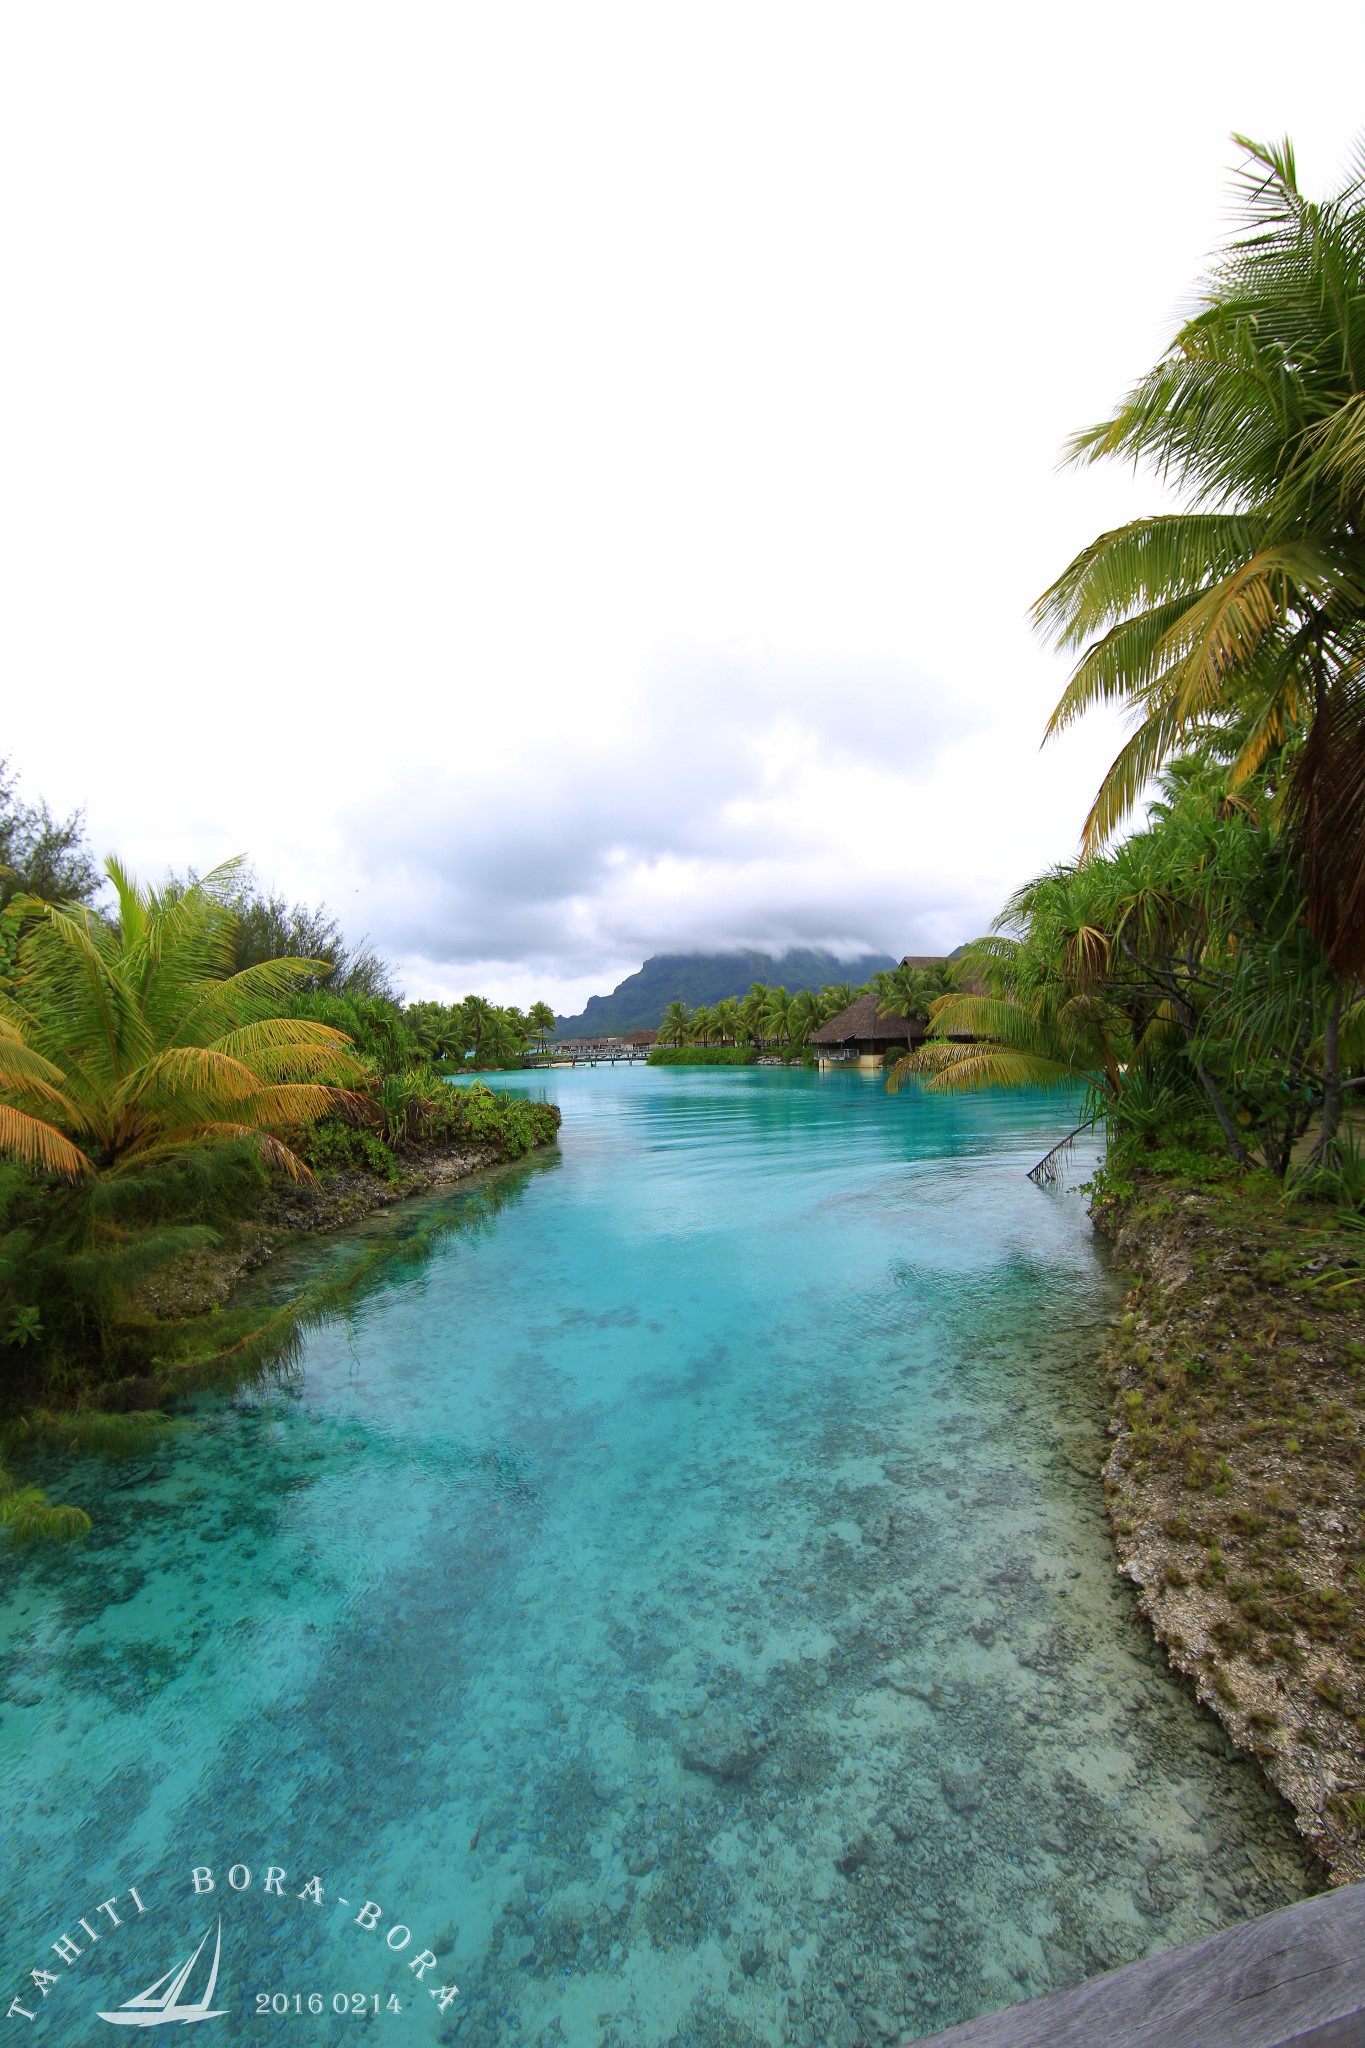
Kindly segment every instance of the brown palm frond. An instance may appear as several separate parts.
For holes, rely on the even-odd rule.
[[[19,1162],[31,1171],[46,1173],[74,1183],[87,1178],[93,1171],[91,1161],[55,1127],[9,1104],[0,1102],[0,1153]]]

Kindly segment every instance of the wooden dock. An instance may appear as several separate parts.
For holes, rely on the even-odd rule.
[[[1343,1887],[1099,1977],[919,2040],[918,2048],[1099,2048],[1365,2048],[1365,1884]]]

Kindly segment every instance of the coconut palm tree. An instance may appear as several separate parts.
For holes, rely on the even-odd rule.
[[[710,1008],[700,1004],[692,1014],[689,1024],[689,1042],[705,1047],[711,1043],[715,1030],[713,1016]]]
[[[8,912],[22,921],[14,976],[0,993],[0,1152],[32,1169],[75,1181],[122,1174],[204,1144],[249,1139],[271,1163],[297,1179],[309,1172],[281,1133],[312,1122],[340,1102],[339,1086],[364,1077],[346,1036],[321,1022],[279,1016],[279,1007],[320,970],[315,960],[274,960],[232,973],[235,918],[226,901],[239,864],[229,863],[171,897],[143,887],[112,857],[104,867],[116,894],[116,923],[83,906],[17,898]]]
[[[1321,1127],[1308,1172],[1329,1165],[1348,1087],[1343,1049],[1330,1043],[1337,985],[1303,924],[1301,880],[1264,808],[1227,800],[1220,764],[1188,757],[1163,769],[1148,825],[1111,850],[1032,880],[1008,904],[992,937],[968,949],[969,972],[982,992],[948,995],[935,1004],[930,1038],[890,1072],[890,1087],[915,1074],[930,1088],[1085,1087],[1088,1122],[1103,1114],[1113,1138],[1216,1121],[1230,1156],[1242,1169],[1260,1162],[1285,1181],[1293,1175],[1295,1151],[1316,1116]]]
[[[935,1001],[957,989],[961,973],[953,962],[943,961],[927,966],[904,961],[895,969],[878,973],[873,978],[881,1006],[909,1018],[928,1017]]]
[[[791,1031],[791,999],[786,988],[780,985],[768,990],[764,1011],[764,1022],[767,1035],[779,1045],[790,1041]]]
[[[791,1041],[804,1044],[821,1021],[819,997],[814,991],[800,990],[792,999],[788,1015],[788,1023]]]
[[[423,1054],[432,1061],[461,1060],[468,1048],[469,1038],[465,1014],[462,1004],[445,1005],[435,1002],[409,1004],[403,1014],[403,1020],[415,1037]]]
[[[495,1007],[488,999],[472,994],[466,997],[462,1006],[464,1012],[469,1040],[472,1045],[476,1059],[482,1057],[487,1039],[494,1027],[495,1017]]]
[[[723,998],[714,1007],[712,1013],[712,1026],[720,1043],[737,1043],[742,1025],[738,1002],[732,998]]]
[[[499,1065],[510,1066],[520,1061],[525,1051],[530,1036],[526,1018],[514,1007],[492,1008],[490,1020],[485,1027],[482,1050],[483,1057]]]
[[[742,1000],[740,1007],[742,1029],[747,1042],[759,1048],[766,1042],[766,1010],[769,991],[767,985],[756,981]]]
[[[658,1038],[660,1044],[680,1047],[687,1043],[691,1028],[691,1019],[685,1003],[680,1000],[675,1000],[668,1005],[661,1022]]]
[[[556,1021],[554,1011],[544,1001],[536,1001],[527,1014],[527,1023],[540,1051],[544,1051],[556,1028]]]
[[[1227,782],[1281,786],[1306,884],[1309,926],[1341,975],[1365,969],[1365,145],[1340,191],[1318,204],[1300,194],[1292,149],[1237,139],[1246,156],[1239,178],[1243,230],[1217,257],[1195,312],[1109,420],[1074,437],[1071,459],[1144,462],[1186,496],[1182,510],[1130,522],[1093,540],[1036,603],[1039,627],[1080,658],[1048,728],[1055,734],[1100,701],[1124,702],[1135,714],[1135,730],[1107,773],[1085,827],[1085,849],[1099,847],[1131,809],[1157,768],[1194,739],[1238,727]]]
[[[820,1012],[820,1022],[824,1023],[851,1005],[855,999],[855,992],[850,984],[843,983],[825,985],[819,992]]]

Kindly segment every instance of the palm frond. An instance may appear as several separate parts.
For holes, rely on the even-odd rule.
[[[331,972],[331,962],[294,958],[267,961],[197,987],[174,1030],[173,1044],[209,1044],[235,1029],[271,1018],[280,1003],[289,1001],[310,981]]]
[[[54,1126],[9,1104],[0,1102],[0,1155],[13,1159],[33,1172],[50,1174],[71,1182],[83,1180],[93,1173],[91,1161]]]
[[[1039,1052],[1020,1051],[1005,1045],[945,1046],[927,1042],[902,1063],[908,1075],[918,1076],[928,1092],[969,1092],[988,1088],[1011,1089],[1034,1088],[1048,1090],[1074,1086],[1087,1077],[1071,1064]]]
[[[1034,624],[1061,648],[1073,649],[1135,613],[1149,611],[1175,600],[1187,604],[1191,592],[1218,583],[1259,548],[1263,523],[1243,514],[1177,513],[1139,519],[1100,535],[1082,551],[1033,606]]]
[[[1135,807],[1144,790],[1175,749],[1179,739],[1179,721],[1168,711],[1146,717],[1111,764],[1084,824],[1082,835],[1082,852],[1088,856],[1109,839]]]

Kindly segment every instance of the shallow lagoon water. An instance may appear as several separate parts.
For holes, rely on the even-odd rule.
[[[311,1339],[289,1392],[200,1402],[191,1429],[117,1478],[83,1550],[4,1558],[0,2009],[20,1995],[38,2018],[6,2023],[37,2044],[120,2038],[95,2015],[144,1989],[221,1923],[222,1965],[209,2041],[540,2042],[574,2048],[843,2048],[909,2038],[1301,1897],[1310,1886],[1285,1811],[1164,1669],[1114,1568],[1098,1479],[1106,1407],[1093,1356],[1117,1293],[1077,1195],[1039,1192],[1024,1174],[1058,1132],[1058,1107],[1039,1098],[893,1098],[858,1073],[598,1068],[513,1079],[562,1103],[560,1151],[291,1257],[340,1270],[359,1244],[393,1248],[386,1278]],[[414,1229],[448,1220],[424,1259],[408,1255]],[[61,1479],[70,1499],[95,1477],[79,1466]]]

